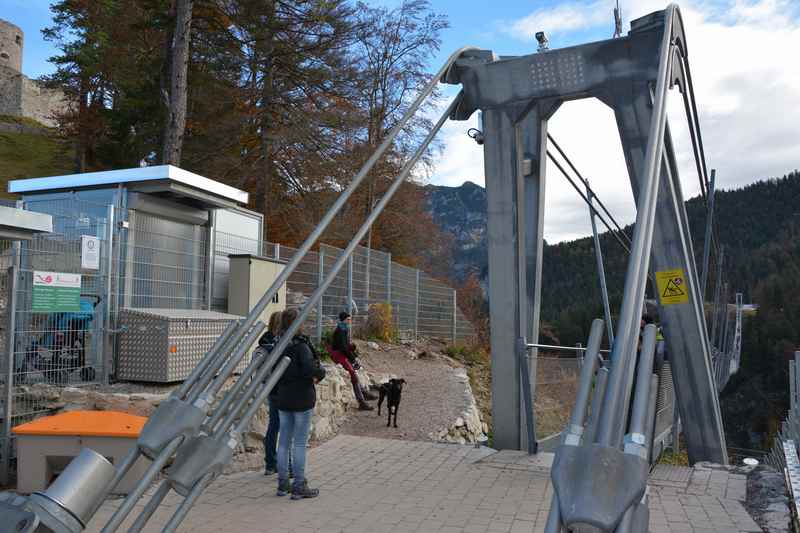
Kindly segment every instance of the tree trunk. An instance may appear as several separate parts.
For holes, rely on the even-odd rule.
[[[273,32],[275,12],[275,2],[271,0],[266,2],[265,24],[261,35],[262,43],[259,47],[261,59],[262,77],[260,118],[261,178],[257,181],[256,194],[256,209],[264,215],[264,239],[269,240],[269,233],[270,197],[272,193],[275,173],[275,166],[274,159],[275,153],[273,136],[274,126],[272,118],[274,114],[274,62],[273,57],[274,51]]]
[[[77,139],[75,155],[75,169],[76,173],[82,173],[86,171],[86,158],[88,147],[88,123],[87,118],[88,108],[87,101],[89,94],[89,84],[86,75],[82,73],[81,77],[78,100],[77,131]]]
[[[185,128],[187,105],[187,76],[192,15],[193,0],[177,0],[176,21],[171,60],[172,64],[168,114],[164,135],[163,164],[180,165]]]

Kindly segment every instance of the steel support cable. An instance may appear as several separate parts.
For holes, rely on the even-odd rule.
[[[607,215],[619,232],[623,234],[630,244],[630,240],[625,231],[620,226],[592,188],[591,187],[587,179],[582,176],[570,159],[549,132],[547,135],[548,139],[553,145],[572,170],[583,183],[585,187],[591,191],[594,199]]]
[[[699,135],[699,122],[694,114],[696,111],[690,100],[690,92],[689,81],[684,76],[685,84],[681,92],[686,116],[688,120],[688,126],[700,187],[701,195],[707,203],[708,199],[708,194],[709,180],[706,171],[706,164],[704,158],[701,154],[698,137]],[[689,63],[683,61],[683,54],[678,54],[681,58],[680,65],[682,71],[686,77],[686,65]]]
[[[282,355],[288,344],[305,321],[312,308],[316,308],[317,303],[363,238],[369,229],[408,176],[415,165],[424,154],[434,137],[460,102],[459,96],[448,107],[398,175],[333,265],[324,280],[302,307],[298,316],[286,331],[281,335],[281,339],[270,354],[270,360],[261,366],[255,376],[250,376],[251,384],[238,400],[221,423],[214,431],[213,437],[220,442],[229,436],[229,430],[238,435],[243,432],[258,409],[266,400],[275,383],[284,371],[290,360]],[[205,487],[212,481],[208,474],[200,480],[175,513],[164,531],[173,531],[177,528]],[[271,373],[267,386],[261,387],[257,386],[267,377],[271,366],[270,362],[282,358],[280,366]],[[243,375],[240,379],[248,377]]]
[[[627,268],[617,336],[612,351],[612,368],[606,388],[598,429],[598,444],[616,448],[621,444],[626,407],[625,400],[629,395],[632,382],[632,360],[634,356],[636,340],[635,330],[638,326],[642,311],[642,302],[649,264],[659,179],[663,163],[666,122],[666,106],[672,47],[673,19],[676,15],[676,6],[672,4],[666,8],[664,34],[659,55],[659,64],[652,110],[652,115],[642,174],[642,185],[637,212],[637,221],[634,232],[633,252]]]
[[[353,178],[351,182],[329,209],[312,232],[304,241],[278,276],[256,304],[244,320],[240,331],[249,331],[257,319],[263,312],[281,286],[285,284],[287,280],[346,203],[349,198],[394,141],[399,134],[419,109],[424,101],[431,96],[441,79],[461,55],[466,51],[476,49],[471,46],[465,46],[455,51],[425,87],[400,120],[392,129],[376,150]]]
[[[464,52],[476,49],[471,46],[465,46],[455,51],[431,80],[423,89],[400,120],[392,129],[384,140],[357,173],[347,187],[328,210],[319,223],[296,251],[276,279],[237,327],[233,326],[226,330],[227,337],[225,341],[219,339],[212,350],[205,354],[198,368],[194,369],[180,387],[181,396],[187,395],[187,400],[194,402],[203,392],[208,382],[208,376],[216,375],[220,365],[225,364],[227,350],[234,348],[251,329],[281,286],[287,282],[288,278],[295,270],[356,189],[394,141],[405,126],[417,112],[425,100],[429,98],[436,88],[440,80]],[[118,516],[123,508],[132,507],[142,495],[137,493],[131,493],[105,527],[103,532],[114,532],[121,522]],[[156,457],[155,462],[167,461],[174,453],[176,448],[167,447]],[[129,514],[129,508],[124,514]]]
[[[616,231],[614,231],[605,219],[594,206],[593,204],[580,189],[579,187],[549,150],[548,149],[547,155],[583,200],[589,207],[595,215],[615,238],[617,241],[625,250],[629,255],[631,252],[629,246],[621,239]]]
[[[690,66],[688,60],[683,61],[685,65],[686,83],[690,95],[689,99],[697,133],[697,140],[700,158],[703,168],[703,177],[706,187],[708,187],[708,173],[706,165],[705,153],[699,121],[692,79]],[[686,38],[684,34],[683,38],[682,49],[684,59],[688,58],[688,47],[685,41]]]

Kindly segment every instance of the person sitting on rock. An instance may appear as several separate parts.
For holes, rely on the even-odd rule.
[[[358,402],[358,409],[364,411],[369,411],[375,409],[365,402],[368,399],[373,400],[378,399],[367,391],[362,390],[358,377],[352,363],[355,359],[354,348],[350,342],[349,328],[351,317],[347,312],[344,311],[339,314],[339,321],[333,335],[331,350],[331,357],[334,362],[342,366],[348,373],[350,377],[355,397]]]

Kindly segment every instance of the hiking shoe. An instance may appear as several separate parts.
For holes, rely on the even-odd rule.
[[[305,481],[301,487],[292,489],[291,500],[298,500],[308,498],[316,498],[319,494],[319,489],[314,488],[310,488]]]
[[[279,480],[278,487],[276,495],[279,496],[284,496],[288,494],[288,493],[292,491],[290,484],[288,480]]]
[[[275,468],[269,467],[265,467],[264,474],[265,476],[269,476],[273,475],[277,473],[277,471]]]
[[[360,402],[357,409],[360,411],[371,411],[375,409],[371,406],[365,402]]]
[[[363,393],[364,399],[367,400],[373,401],[378,400],[378,396],[371,392],[367,390],[364,390]]]

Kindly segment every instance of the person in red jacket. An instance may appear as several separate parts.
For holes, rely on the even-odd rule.
[[[375,409],[365,402],[368,399],[375,400],[375,396],[362,390],[353,363],[356,359],[355,357],[354,348],[350,342],[349,327],[351,318],[348,313],[343,311],[339,315],[339,322],[333,334],[331,350],[331,356],[334,362],[342,366],[347,371],[350,376],[355,396],[358,402],[358,410],[369,411]]]

